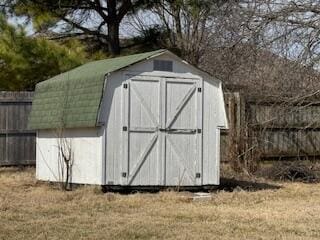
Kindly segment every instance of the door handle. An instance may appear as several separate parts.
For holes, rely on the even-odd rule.
[[[177,129],[167,129],[167,132],[173,132],[177,131]]]
[[[172,132],[177,130],[175,129],[163,128],[159,128],[159,131],[162,132]]]
[[[188,133],[192,134],[196,133],[196,129],[169,129],[168,132],[177,133],[181,133],[190,134]]]
[[[195,129],[179,129],[163,128],[159,128],[159,131],[162,132],[170,132],[175,133],[173,132],[180,133],[196,133],[197,130]]]

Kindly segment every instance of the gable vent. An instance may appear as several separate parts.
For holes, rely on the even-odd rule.
[[[172,61],[160,60],[154,60],[153,63],[154,67],[153,65],[154,70],[159,71],[165,71],[172,72],[173,70],[173,63]]]

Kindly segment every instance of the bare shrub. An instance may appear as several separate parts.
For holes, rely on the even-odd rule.
[[[261,176],[275,180],[285,181],[304,182],[309,183],[316,182],[320,182],[320,174],[319,176],[320,169],[318,165],[310,162],[292,161],[294,162],[274,162],[271,166],[261,170],[257,174]]]
[[[63,189],[67,191],[72,190],[71,178],[72,174],[73,158],[72,144],[71,140],[65,137],[64,134],[63,130],[59,130],[57,135],[58,159],[59,180],[61,183],[62,190]]]

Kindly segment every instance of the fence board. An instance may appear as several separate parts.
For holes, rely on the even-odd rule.
[[[25,165],[31,165],[35,164],[36,155],[35,151],[36,137],[36,132],[27,130],[27,123],[29,114],[30,114],[32,103],[33,92],[0,92],[0,166]]]

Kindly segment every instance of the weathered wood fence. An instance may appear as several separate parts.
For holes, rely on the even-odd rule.
[[[28,131],[27,126],[28,116],[31,110],[33,92],[0,92],[0,166],[21,165],[26,165],[35,164],[35,151],[36,133],[33,131]]]
[[[320,159],[320,101],[316,100],[298,99],[290,101],[278,100],[271,100],[247,99],[238,93],[225,93],[226,106],[230,129],[221,133],[221,155],[224,162],[236,161],[239,165],[248,166],[254,161],[267,160],[280,160],[303,159],[316,160]],[[19,165],[26,165],[35,164],[35,157],[36,132],[27,130],[28,116],[31,110],[33,92],[0,92],[0,166]]]
[[[239,163],[245,165],[254,160],[298,160],[302,159],[315,160],[320,160],[320,101],[315,98],[301,98],[285,100],[275,99],[271,100],[251,99],[246,99],[238,93],[226,93],[225,97],[230,128],[228,131],[222,132],[221,140],[222,158],[223,161],[231,161],[236,159]]]

